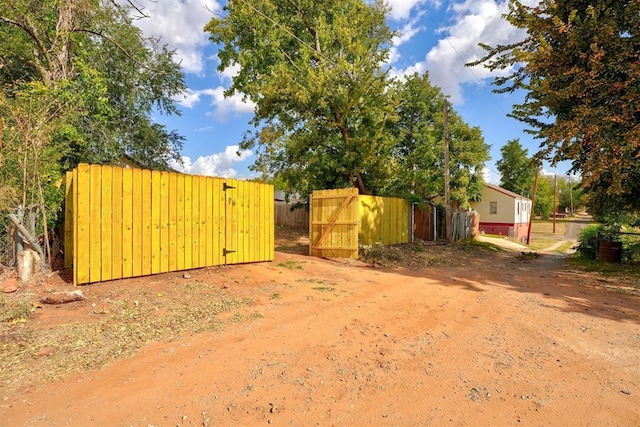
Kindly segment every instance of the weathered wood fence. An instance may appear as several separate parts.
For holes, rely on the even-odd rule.
[[[301,207],[291,210],[291,205],[279,202],[275,202],[275,225],[280,226],[286,226],[294,228],[308,228],[309,224],[309,212],[303,207]]]
[[[76,169],[68,173],[66,179],[65,234],[65,267],[74,269],[74,285],[218,265],[268,261],[274,259],[274,205],[273,186],[240,180],[187,175],[179,173],[94,165],[80,164]]]

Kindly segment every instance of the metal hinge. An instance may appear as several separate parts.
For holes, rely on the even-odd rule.
[[[233,189],[237,188],[229,185],[225,182],[224,184],[223,182],[223,191],[227,191],[229,189]]]
[[[223,256],[225,256],[225,258],[228,254],[232,253],[234,253],[237,251],[233,250],[228,250],[225,248],[223,248]]]

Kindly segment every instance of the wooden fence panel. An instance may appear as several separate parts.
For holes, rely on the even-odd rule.
[[[311,196],[310,203],[310,255],[322,257],[334,257],[357,258],[358,254],[359,207],[358,200],[358,190],[354,188],[349,189],[327,190],[314,191]]]
[[[406,199],[359,195],[360,225],[359,240],[360,244],[369,245],[376,243],[385,245],[407,243],[411,241],[410,228],[410,204]]]
[[[276,203],[274,207],[275,209],[275,224],[278,226],[286,226],[294,228],[300,228],[307,229],[309,226],[309,212],[303,207],[297,208],[292,211],[291,206],[283,203]]]
[[[65,266],[74,265],[74,284],[80,284],[231,263],[243,263],[274,260],[274,226],[273,187],[265,184],[226,179],[185,175],[177,173],[82,164],[66,177],[65,237]]]

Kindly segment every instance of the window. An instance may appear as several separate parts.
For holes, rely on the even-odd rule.
[[[497,214],[497,203],[496,201],[492,201],[491,203],[490,201],[490,209],[489,213],[492,214]]]
[[[521,214],[520,213],[520,202],[517,202],[517,215]]]

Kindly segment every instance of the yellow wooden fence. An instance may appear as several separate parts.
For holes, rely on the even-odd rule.
[[[273,185],[230,179],[189,175],[173,172],[165,172],[107,166],[80,164],[75,170],[67,173],[66,182],[65,233],[65,267],[74,267],[74,285],[226,264],[234,264],[274,260],[274,202]]]
[[[360,225],[359,236],[359,243],[365,245],[378,244],[387,245],[405,243],[410,242],[410,205],[407,200],[399,198],[381,197],[375,196],[359,195],[359,202]]]
[[[390,244],[407,243],[411,241],[410,226],[411,222],[409,202],[404,199],[358,195],[358,190],[354,188],[342,189],[313,191],[310,200],[310,255],[322,257],[333,257],[358,258],[358,244],[368,245],[378,243],[386,245]]]

